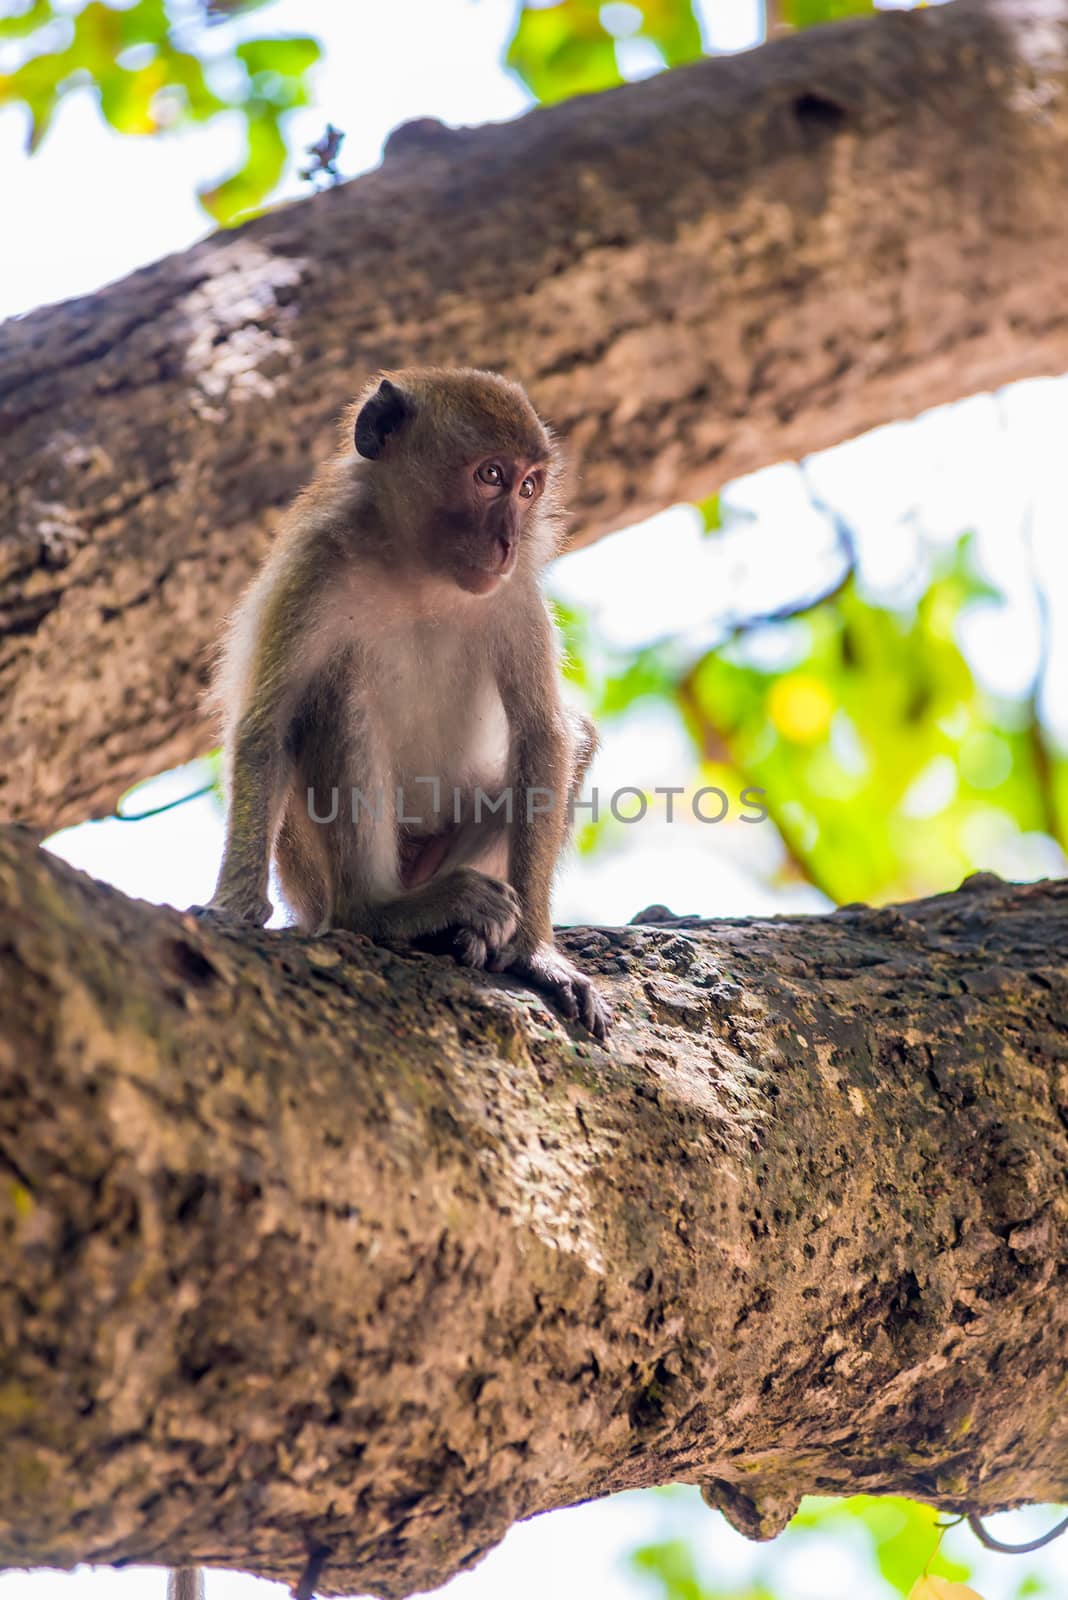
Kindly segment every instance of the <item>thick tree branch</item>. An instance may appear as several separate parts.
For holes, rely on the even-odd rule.
[[[313,1551],[328,1550],[320,1592],[401,1595],[436,1585],[486,1551],[517,1517],[629,1486],[697,1480],[737,1524],[760,1536],[780,1528],[802,1492],[896,1491],[962,1510],[1068,1496],[1066,1233],[1068,1145],[1068,883],[1013,887],[977,878],[957,894],[879,912],[853,907],[823,918],[574,931],[567,943],[603,979],[620,1012],[609,1050],[567,1030],[528,992],[346,936],[227,935],[96,886],[8,831],[0,835],[4,1028],[0,1104],[0,1564],[201,1560],[295,1581]]]
[[[1068,368],[1068,67],[1067,0],[961,0],[955,5],[843,23],[490,128],[449,133],[419,123],[396,137],[381,170],[179,254],[89,298],[40,311],[0,331],[0,811],[50,827],[110,809],[121,788],[205,747],[197,710],[208,642],[269,539],[278,510],[330,444],[340,403],[379,365],[471,362],[518,374],[567,439],[576,467],[577,537],[587,540],[739,474],[1012,378]]]

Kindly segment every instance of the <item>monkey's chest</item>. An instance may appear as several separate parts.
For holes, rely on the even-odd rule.
[[[455,654],[423,648],[398,661],[384,683],[379,708],[378,731],[387,749],[395,784],[413,786],[422,779],[421,790],[428,794],[433,783],[441,787],[443,810],[451,806],[454,789],[464,796],[479,788],[491,793],[507,782],[510,737],[508,721],[496,684],[489,674],[465,670]]]

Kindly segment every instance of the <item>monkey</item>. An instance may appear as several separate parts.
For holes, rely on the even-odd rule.
[[[611,1012],[590,980],[554,945],[549,906],[552,877],[569,832],[569,817],[597,745],[593,723],[563,702],[557,629],[539,583],[543,569],[558,550],[563,525],[560,448],[519,385],[495,373],[467,368],[411,368],[379,373],[344,414],[339,446],[297,498],[272,549],[227,628],[212,692],[222,717],[228,812],[223,860],[207,915],[262,926],[273,912],[268,896],[270,861],[295,924],[314,935],[345,928],[384,943],[450,952],[462,965],[515,975],[545,993],[563,1014],[603,1041]]]

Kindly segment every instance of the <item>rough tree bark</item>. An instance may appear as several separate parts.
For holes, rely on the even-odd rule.
[[[572,931],[566,943],[603,981],[619,1011],[610,1049],[566,1029],[528,991],[341,935],[314,942],[287,933],[224,934],[97,886],[6,829],[0,835],[0,980],[6,997],[0,1080],[0,1564],[198,1560],[294,1581],[310,1553],[325,1558],[319,1592],[401,1595],[436,1585],[483,1554],[517,1517],[629,1486],[696,1480],[744,1531],[763,1537],[781,1528],[802,1492],[896,1491],[955,1509],[1068,1497],[1068,1296],[1068,883],[1012,887],[981,877],[951,895],[881,911],[850,907],[827,917]]]
[[[109,810],[123,787],[205,747],[197,706],[209,639],[270,537],[277,511],[328,445],[340,402],[380,364],[473,362],[519,374],[566,437],[576,465],[577,536],[586,540],[752,469],[1018,376],[1068,369],[1068,23],[1068,0],[961,0],[955,5],[846,23],[478,131],[415,125],[395,137],[380,171],[200,244],[91,297],[38,312],[0,329],[0,812],[48,827]]]

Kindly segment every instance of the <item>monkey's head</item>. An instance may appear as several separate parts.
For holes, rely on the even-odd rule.
[[[559,519],[555,498],[558,458],[556,446],[520,386],[494,373],[468,369],[409,369],[379,376],[357,403],[353,413],[356,450],[365,464],[360,470],[386,523],[395,553],[474,596],[490,595],[519,568],[534,572],[556,553]]]

